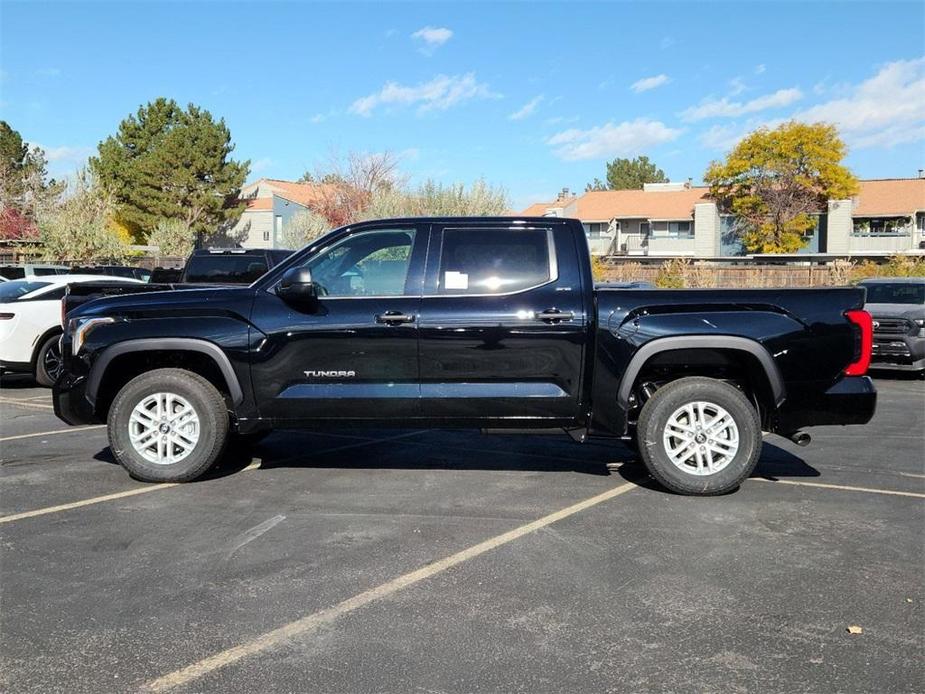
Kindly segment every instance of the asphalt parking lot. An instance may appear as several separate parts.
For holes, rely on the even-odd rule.
[[[911,378],[877,378],[881,401],[875,421],[867,427],[814,429],[810,448],[769,436],[755,477],[735,493],[718,498],[687,498],[666,493],[649,481],[628,450],[616,444],[575,445],[563,437],[482,437],[473,432],[376,431],[278,432],[247,455],[239,454],[208,480],[188,485],[144,485],[133,481],[109,458],[104,427],[70,429],[52,416],[49,393],[20,378],[5,377],[0,392],[0,606],[0,690],[12,692],[184,691],[189,692],[563,692],[640,691],[909,692],[925,690],[925,540],[925,382]]]

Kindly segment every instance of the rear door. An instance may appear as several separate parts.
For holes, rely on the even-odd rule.
[[[582,373],[588,322],[573,236],[563,225],[521,224],[472,221],[433,226],[419,323],[423,414],[428,417],[448,417],[484,422],[495,418],[574,419],[580,411]]]

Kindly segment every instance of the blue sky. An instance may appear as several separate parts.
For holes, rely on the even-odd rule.
[[[47,150],[55,175],[72,173],[130,111],[160,95],[198,104],[226,120],[236,144],[235,156],[252,160],[252,177],[293,178],[323,162],[332,151],[396,152],[411,180],[471,181],[480,176],[507,188],[516,207],[551,197],[563,186],[579,189],[602,172],[609,157],[648,154],[673,180],[700,179],[706,166],[751,128],[793,117],[837,122],[850,148],[848,162],[862,178],[913,176],[925,163],[925,2],[560,3],[321,4],[317,3],[11,3],[0,4],[0,117]]]

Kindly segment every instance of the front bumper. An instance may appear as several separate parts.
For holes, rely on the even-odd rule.
[[[873,345],[872,364],[878,366],[900,367],[914,370],[925,369],[925,337],[902,335],[880,335],[875,332]]]
[[[96,415],[94,408],[86,396],[86,388],[87,380],[86,376],[69,374],[65,372],[53,387],[53,402],[55,415],[60,419],[69,424],[76,425],[99,423],[99,419]]]
[[[778,414],[777,431],[783,434],[789,434],[809,426],[866,424],[871,420],[876,410],[877,392],[871,379],[865,375],[854,377],[844,377],[828,389],[817,395],[808,397],[801,394],[799,388],[792,389],[788,387],[787,399]],[[819,392],[807,387],[806,392]]]

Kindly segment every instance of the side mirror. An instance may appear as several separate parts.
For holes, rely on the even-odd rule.
[[[317,297],[317,290],[312,278],[309,268],[297,267],[288,270],[284,273],[276,290],[277,295],[286,301],[308,303],[315,301]]]

